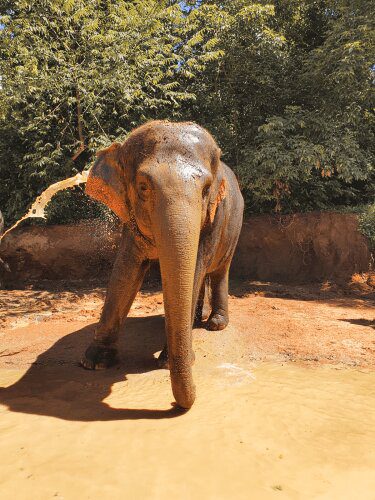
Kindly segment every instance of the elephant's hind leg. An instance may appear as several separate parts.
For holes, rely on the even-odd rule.
[[[229,263],[221,269],[210,274],[211,290],[212,296],[211,300],[212,304],[212,310],[207,322],[207,330],[223,330],[228,324],[229,320],[228,305],[228,291]]]

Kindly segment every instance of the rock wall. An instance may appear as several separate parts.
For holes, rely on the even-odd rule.
[[[351,214],[325,213],[296,214],[289,216],[254,216],[247,219],[244,223],[231,271],[233,276],[257,280],[294,283],[298,282],[321,281],[328,279],[335,281],[348,280],[354,273],[365,272],[369,269],[371,255],[365,238],[357,230],[357,216]],[[100,221],[92,221],[74,225],[38,227],[33,226],[16,229],[5,237],[0,247],[0,255],[9,265],[12,271],[6,281],[25,281],[39,279],[72,279],[92,277],[103,277],[108,275],[115,257],[117,245],[120,237],[120,229],[111,227]]]

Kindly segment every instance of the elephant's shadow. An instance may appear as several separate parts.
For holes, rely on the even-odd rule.
[[[111,392],[112,384],[125,380],[127,374],[144,373],[158,368],[153,354],[162,349],[165,340],[164,327],[164,318],[160,316],[149,316],[140,318],[128,318],[120,342],[121,361],[119,365],[100,372],[88,371],[79,366],[78,361],[85,348],[92,339],[94,328],[93,324],[65,336],[59,340],[46,351],[40,354],[25,374],[11,386],[0,389],[0,404],[6,405],[10,411],[49,416],[67,420],[80,421],[102,421],[126,419],[153,419],[170,418],[182,414],[177,408],[173,407],[165,410],[112,408],[103,401]]]

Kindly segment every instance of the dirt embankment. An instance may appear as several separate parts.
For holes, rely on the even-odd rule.
[[[271,216],[256,216],[248,218],[244,223],[232,268],[232,274],[242,278],[289,283],[331,280],[336,281],[349,281],[353,274],[369,271],[371,256],[366,239],[359,233],[357,217],[352,214],[324,213],[308,213],[281,217]],[[22,281],[37,279],[68,279],[104,276],[109,272],[114,259],[121,229],[111,227],[100,221],[91,221],[75,225],[36,227],[28,227],[15,230],[5,237],[0,249],[1,257],[7,261],[12,271],[8,279]]]
[[[10,267],[12,273],[7,275],[7,281],[26,281],[36,279],[75,279],[91,277],[104,276],[109,273],[115,257],[120,234],[119,228],[114,228],[101,221],[93,220],[73,225],[31,226],[17,229],[6,235],[0,247],[0,254]]]
[[[267,216],[255,216],[245,221],[233,263],[233,270],[235,275],[265,281],[281,282],[290,283],[328,280],[339,281],[348,281],[353,274],[368,271],[371,260],[371,255],[366,239],[358,230],[358,220],[356,215],[352,214],[324,213],[307,213],[281,217]]]

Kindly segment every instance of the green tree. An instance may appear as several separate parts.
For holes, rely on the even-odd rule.
[[[71,175],[89,165],[97,149],[125,136],[134,127],[152,118],[193,119],[213,132],[222,148],[224,158],[236,171],[250,211],[297,211],[367,203],[374,200],[374,102],[375,52],[374,3],[370,0],[195,0],[185,2],[146,0],[41,0],[37,2],[0,0],[0,73],[2,80],[0,96],[0,204],[9,222],[21,214],[34,196],[51,182]],[[72,207],[73,197],[64,205]],[[95,206],[87,213],[97,213]]]
[[[256,191],[258,200],[276,198],[277,206],[285,205],[293,210],[306,206],[310,208],[320,208],[342,202],[353,204],[371,200],[375,190],[368,190],[366,184],[374,182],[375,141],[373,104],[374,100],[374,75],[375,37],[373,4],[369,2],[334,2],[330,10],[326,7],[324,24],[326,28],[324,37],[320,37],[320,45],[313,38],[311,48],[302,52],[300,69],[290,84],[293,93],[290,97],[290,103],[281,114],[271,116],[259,127],[255,143],[256,147],[246,149],[244,163],[250,188]]]
[[[372,1],[324,0],[275,0],[271,2],[254,2],[243,0],[205,2],[218,5],[225,20],[220,31],[218,47],[224,55],[208,67],[199,85],[204,90],[198,94],[195,118],[206,123],[219,139],[228,160],[235,168],[246,196],[248,208],[253,211],[270,210],[285,211],[324,208],[338,204],[355,204],[367,202],[374,198],[374,72],[375,52],[374,5]]]
[[[215,16],[211,15],[211,26],[206,23],[203,32],[200,12],[187,17],[177,2],[149,0],[128,1],[122,0],[41,0],[37,2],[18,0],[12,3],[3,1],[0,9],[2,29],[0,33],[2,87],[0,91],[0,177],[0,203],[8,222],[22,214],[30,201],[50,183],[80,171],[91,162],[96,150],[114,140],[125,136],[132,128],[149,119],[177,116],[182,102],[193,100],[194,95],[181,87],[182,82],[192,79],[205,65],[219,55],[215,47]],[[205,9],[208,14],[218,9],[213,6]]]

